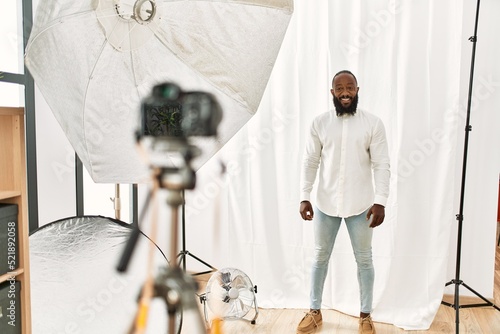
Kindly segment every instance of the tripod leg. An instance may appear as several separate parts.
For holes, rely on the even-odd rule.
[[[464,286],[465,287],[472,292],[486,303],[480,304],[473,304],[462,306],[465,307],[470,307],[487,306],[491,306],[495,308],[496,310],[500,311],[500,308],[490,301],[473,289],[466,284],[464,283],[462,283]]]
[[[189,252],[186,252],[186,254],[190,256],[199,262],[210,268],[212,270],[196,273],[197,274],[193,274],[193,276],[200,275],[213,272],[217,270],[217,269],[203,260],[201,259]]]
[[[186,255],[187,251],[183,250],[182,252],[181,250],[177,256],[178,260],[178,266],[180,266],[182,264],[183,271],[185,272],[186,270]]]
[[[192,276],[196,276],[205,274],[213,272],[217,270],[217,268],[213,267],[213,266],[194,255],[188,251],[185,250],[180,252],[177,256],[178,260],[178,263],[179,267],[182,263],[183,271],[186,272],[186,265],[187,261],[186,260],[186,256],[190,256],[199,262],[206,266],[210,268],[212,270],[209,270],[192,274]]]
[[[168,322],[168,333],[176,333],[176,313],[170,313],[169,311]]]
[[[121,257],[120,256],[119,262],[117,266],[117,272],[125,272],[127,269],[139,237],[141,233],[140,229],[140,225],[143,220],[147,210],[149,208],[149,204],[153,195],[153,191],[149,191],[146,200],[144,208],[142,210],[139,221],[135,224],[132,224],[132,229],[131,233]]]
[[[459,334],[459,308],[460,310],[459,301],[459,287],[460,283],[456,281],[455,286],[454,307],[455,309],[455,324],[456,334]]]

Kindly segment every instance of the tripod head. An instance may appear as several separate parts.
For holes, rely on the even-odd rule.
[[[152,145],[154,148],[151,155],[152,160],[151,167],[154,171],[153,174],[159,187],[165,189],[178,191],[194,189],[196,184],[196,175],[194,170],[191,165],[192,160],[201,153],[198,147],[192,145],[184,138],[175,138],[163,139],[154,138]]]

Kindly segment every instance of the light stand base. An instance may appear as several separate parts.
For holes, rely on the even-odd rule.
[[[208,263],[199,258],[193,254],[186,250],[182,250],[177,256],[179,267],[182,263],[182,266],[185,273],[186,269],[186,257],[189,256],[211,269],[207,271],[199,272],[192,274],[192,276],[197,276],[206,274],[211,273],[217,271],[217,269]]]
[[[451,307],[457,310],[461,308],[486,307],[490,307],[490,306],[494,308],[498,311],[500,311],[500,308],[466,284],[466,283],[461,280],[454,279],[450,281],[444,286],[448,286],[455,283],[455,302],[453,303],[442,301],[441,304]],[[482,300],[485,302],[483,303],[477,303],[462,305],[460,305],[459,300],[458,290],[459,286],[463,286],[473,293]]]

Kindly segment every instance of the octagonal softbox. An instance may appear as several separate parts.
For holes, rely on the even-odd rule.
[[[212,0],[190,1],[156,0],[107,0],[61,1],[41,0],[37,9],[33,27],[26,50],[25,63],[67,137],[94,181],[101,183],[139,183],[148,181],[148,166],[139,155],[135,142],[134,133],[138,127],[141,101],[150,94],[153,86],[163,82],[173,82],[186,91],[201,91],[214,94],[224,113],[217,137],[193,138],[194,144],[201,148],[201,154],[192,164],[196,170],[212,156],[256,113],[279,51],[293,11],[293,0]]]

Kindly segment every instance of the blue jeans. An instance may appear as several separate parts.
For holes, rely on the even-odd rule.
[[[366,313],[371,313],[372,309],[374,274],[374,270],[372,256],[372,249],[371,245],[372,241],[373,229],[369,227],[370,222],[365,219],[368,210],[359,215],[344,218],[347,227],[354,253],[357,265],[357,271],[360,293],[361,312]],[[316,208],[314,219],[315,255],[312,269],[312,273],[310,297],[310,309],[321,309],[323,289],[328,268],[329,262],[337,234],[341,224],[342,218],[327,215]]]

